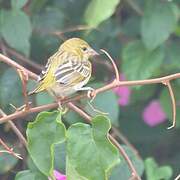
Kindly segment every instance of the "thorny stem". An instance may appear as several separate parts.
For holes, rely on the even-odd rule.
[[[180,178],[180,174],[174,179],[175,180],[179,180]]]
[[[36,80],[37,79],[37,75],[34,73],[28,70],[11,59],[4,55],[0,53],[0,61],[1,61],[16,69],[21,69],[25,71],[29,76],[31,78]]]
[[[6,122],[10,125],[11,128],[18,137],[24,146],[27,147],[27,142],[23,135],[13,122],[9,120],[9,121]],[[2,111],[2,110],[1,108],[0,110],[0,114],[4,117],[8,116]]]
[[[115,74],[115,78],[117,82],[118,81],[120,80],[119,72],[117,67],[114,61],[109,54],[109,53],[102,49],[100,49],[109,59],[111,62],[113,66]]]
[[[168,129],[173,129],[171,128],[175,127],[176,123],[176,102],[175,97],[173,91],[173,90],[169,81],[165,82],[162,83],[168,87],[168,90],[171,98],[172,110],[172,121],[173,121],[172,125],[167,128]]]
[[[22,62],[31,67],[34,69],[38,70],[36,71],[41,71],[43,67],[44,66],[42,66],[39,64],[29,59],[23,55],[8,47],[2,42],[1,45],[3,46],[1,47],[5,49],[3,50],[7,53],[5,54],[4,53],[3,51],[4,56],[5,55],[7,54],[8,54],[17,58],[17,60]]]
[[[112,130],[112,134],[113,132],[115,136],[119,138],[120,141],[131,149],[136,156],[140,159],[141,159],[141,158],[137,150],[136,149],[128,140],[118,129],[115,128],[117,127],[113,127],[111,128]]]
[[[3,143],[5,142],[0,138],[0,143],[6,150],[7,151],[1,150],[0,149],[0,153],[6,152],[13,155],[13,156],[17,158],[22,159],[22,158],[19,154],[14,152],[13,149],[14,148],[10,148],[5,144],[7,143]]]

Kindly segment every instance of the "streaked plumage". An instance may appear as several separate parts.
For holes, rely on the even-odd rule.
[[[91,63],[88,58],[98,54],[83,40],[78,38],[73,38],[66,41],[62,44],[58,50],[54,55],[50,57],[44,69],[39,77],[39,84],[35,90],[30,93],[31,94],[37,93],[42,91],[47,90],[53,95],[57,97],[64,97],[69,95],[79,90],[87,90],[92,88],[82,86],[86,85],[89,80],[91,76],[92,68]]]

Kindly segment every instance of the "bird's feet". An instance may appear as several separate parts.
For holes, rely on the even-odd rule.
[[[61,100],[63,99],[58,99],[57,101],[58,105],[58,109],[61,113],[63,115],[67,113],[68,109],[67,107],[63,107],[61,103]]]
[[[90,100],[91,103],[95,98],[96,96],[96,90],[92,88],[89,90],[88,89],[87,96]]]

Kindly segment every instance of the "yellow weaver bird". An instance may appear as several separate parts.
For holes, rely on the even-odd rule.
[[[68,96],[76,92],[76,91],[80,91],[87,90],[85,91],[94,90],[90,87],[82,87],[87,84],[91,76],[92,70],[92,66],[90,61],[90,58],[98,54],[95,50],[90,47],[88,43],[83,40],[79,38],[72,38],[67,40],[59,47],[59,48],[57,52],[49,58],[44,70],[41,73],[38,80],[39,84],[38,85],[33,91],[29,93],[29,95],[40,92],[46,90],[51,94],[57,98],[63,98]]]

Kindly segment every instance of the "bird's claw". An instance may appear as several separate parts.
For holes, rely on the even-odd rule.
[[[89,101],[91,102],[95,99],[96,95],[96,90],[92,88],[91,90],[88,90],[87,95],[88,98],[92,100]]]
[[[59,99],[58,102],[58,109],[61,113],[63,115],[67,113],[68,112],[68,108],[66,107],[62,107],[61,101]]]

